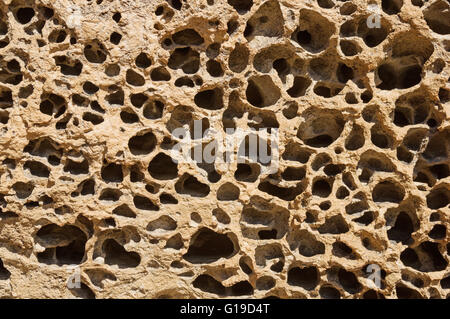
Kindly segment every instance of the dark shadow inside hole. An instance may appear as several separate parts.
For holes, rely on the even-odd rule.
[[[208,275],[204,274],[199,276],[193,281],[193,287],[201,290],[201,291],[210,293],[215,294],[221,296],[221,295],[225,295],[226,290],[224,286],[218,281]]]
[[[306,92],[307,89],[311,83],[311,82],[312,81],[307,78],[301,77],[296,77],[295,76],[293,85],[289,90],[288,88],[287,93],[292,97],[297,97],[304,96]]]
[[[316,196],[323,197],[328,197],[331,192],[331,187],[329,183],[325,180],[321,179],[316,181],[315,181],[312,188],[312,194]]]
[[[341,268],[338,273],[338,276],[339,282],[344,289],[351,294],[354,294],[360,291],[362,287],[357,278],[353,273]]]
[[[138,66],[140,68],[144,68],[144,69],[149,67],[150,65],[151,67],[152,62],[148,56],[144,53],[140,53],[137,57],[135,61],[137,67]]]
[[[5,280],[9,279],[11,274],[4,266],[3,262],[0,258],[0,280]]]
[[[318,136],[306,140],[305,143],[310,146],[315,147],[325,147],[329,145],[333,142],[333,138],[329,135],[318,135]]]
[[[160,210],[159,209],[159,207],[155,204],[148,198],[143,196],[137,195],[133,197],[133,202],[136,208],[143,210],[156,211]]]
[[[102,179],[107,182],[115,183],[119,183],[123,181],[123,177],[122,166],[114,163],[112,163],[105,166],[103,167],[101,173]]]
[[[302,30],[304,31],[299,31],[296,36],[297,42],[301,45],[307,45],[311,43],[312,39],[311,34],[306,30]]]
[[[128,145],[130,150],[133,155],[143,155],[148,154],[155,148],[156,144],[156,138],[154,134],[150,132],[142,135],[139,135],[132,137],[129,141]]]
[[[34,17],[35,13],[34,9],[29,7],[25,7],[18,9],[16,15],[18,22],[19,22],[22,24],[26,24],[30,22],[33,17]]]
[[[263,106],[263,98],[257,86],[253,81],[249,81],[248,86],[246,92],[246,97],[248,102],[253,105],[259,107]]]
[[[403,5],[403,0],[382,0],[382,8],[384,12],[390,15],[396,14],[399,13]]]
[[[103,242],[102,249],[105,255],[105,263],[111,265],[116,265],[120,268],[133,268],[138,266],[141,260],[141,258],[139,254],[135,252],[129,252],[125,250],[123,246],[119,244],[116,240],[112,239],[108,239]]]
[[[158,153],[152,160],[149,165],[148,170],[151,176],[157,179],[164,180],[175,179],[178,175],[178,171],[177,164],[173,161],[171,157],[163,153]]]
[[[260,230],[258,233],[258,235],[259,239],[266,240],[273,239],[277,239],[277,231],[276,229],[273,229],[269,230]]]
[[[394,226],[388,230],[387,234],[389,239],[394,241],[401,242],[404,244],[409,244],[410,238],[411,240],[411,235],[414,230],[413,222],[412,221],[408,214],[404,212],[400,212],[397,217]]]
[[[124,123],[130,124],[139,122],[139,118],[134,112],[128,111],[121,111],[120,115],[121,119]]]
[[[235,248],[231,239],[226,235],[217,233],[208,228],[202,228],[194,234],[191,243],[187,252],[183,257],[186,260],[192,263],[210,263],[222,258],[230,258],[235,252]]]
[[[299,286],[307,290],[312,290],[318,285],[319,281],[319,274],[317,268],[312,266],[312,267],[301,268],[297,267],[293,268],[288,271],[288,277],[287,281],[289,285]]]

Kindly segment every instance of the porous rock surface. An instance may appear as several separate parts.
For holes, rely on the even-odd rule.
[[[450,234],[449,123],[450,31],[449,2],[444,0],[303,1],[285,0],[72,0],[4,0],[0,2],[0,298],[201,298],[205,297],[354,298],[450,298]],[[257,159],[225,166],[171,160],[171,148],[180,139],[171,132],[183,126],[192,131],[194,119],[223,137],[227,128],[278,130],[279,159],[276,170],[269,173]],[[211,140],[194,139],[194,147],[206,147]],[[80,286],[67,284],[79,270]],[[380,286],[372,279],[379,268]]]

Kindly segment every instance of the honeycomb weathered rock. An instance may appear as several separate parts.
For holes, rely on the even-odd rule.
[[[146,0],[5,0],[0,3],[0,297],[23,298],[190,298],[214,297],[347,298],[450,298],[450,158],[450,4],[443,0],[306,0]],[[234,135],[229,129],[241,129],[246,137],[228,155],[219,152],[221,140]],[[182,140],[181,127],[190,141],[187,160],[175,160],[174,147]],[[252,158],[249,153],[255,140],[260,148],[270,145],[267,154]],[[213,162],[204,162],[195,156],[213,148]],[[219,164],[221,158],[231,154],[231,160]],[[242,156],[238,162],[233,156],[239,150]]]

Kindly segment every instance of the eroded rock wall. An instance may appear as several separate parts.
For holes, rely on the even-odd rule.
[[[89,0],[2,0],[0,6],[0,297],[25,298],[163,298],[242,297],[321,298],[446,298],[450,297],[449,177],[450,125],[449,121],[450,33],[449,2],[443,0],[319,1],[201,0]],[[230,153],[246,148],[252,139],[263,143],[275,142],[276,148],[270,148],[270,165],[257,157],[223,164],[188,160],[173,162],[173,148],[181,139],[173,131],[185,127],[193,151],[202,151],[235,128],[251,134]],[[216,132],[214,136],[195,135],[196,122]]]

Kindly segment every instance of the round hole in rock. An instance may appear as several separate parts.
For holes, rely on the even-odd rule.
[[[162,117],[164,108],[164,103],[160,101],[156,100],[155,100],[148,103],[146,104],[143,110],[143,114],[145,118],[154,120]]]
[[[145,84],[145,80],[143,76],[131,69],[128,69],[126,73],[126,82],[131,85],[134,86],[142,86]]]
[[[159,207],[152,202],[151,200],[144,196],[139,195],[135,195],[133,199],[133,202],[136,208],[143,210],[152,211],[159,211]]]
[[[250,54],[248,49],[245,45],[241,44],[236,44],[236,45],[232,52],[230,53],[228,63],[230,70],[236,73],[240,73],[245,70],[248,64],[249,54]]]
[[[264,276],[259,278],[258,278],[256,282],[256,289],[261,290],[269,290],[276,286],[276,282],[272,277],[268,276]]]
[[[339,187],[336,193],[336,197],[339,199],[343,199],[347,197],[348,195],[349,197],[349,192],[347,188],[343,186]]]
[[[109,64],[111,65],[107,65],[105,69],[105,74],[110,77],[112,77],[116,76],[120,73],[120,69],[119,65],[115,64]]]
[[[317,0],[318,4],[321,8],[330,9],[334,7],[334,2],[331,0]]]
[[[158,67],[154,69],[153,69],[151,73],[151,79],[154,81],[169,81],[171,78],[170,73],[163,67]]]
[[[341,15],[350,15],[356,11],[357,10],[357,6],[354,4],[350,2],[346,2],[341,6],[340,11]]]
[[[228,0],[228,4],[232,6],[240,15],[244,14],[250,10],[253,5],[253,0]]]
[[[176,178],[178,175],[178,169],[177,165],[171,157],[163,153],[158,153],[152,160],[149,165],[148,170],[151,176],[157,179],[164,180],[168,180]]]
[[[95,94],[99,89],[99,87],[92,83],[93,82],[87,81],[83,84],[83,89],[86,93],[92,95],[90,94]]]
[[[223,93],[222,89],[216,88],[214,89],[202,91],[196,94],[194,98],[194,101],[196,105],[202,108],[210,110],[217,110],[222,108],[223,106]]]
[[[353,273],[341,268],[338,273],[338,278],[339,282],[344,289],[345,290],[351,294],[354,294],[360,291],[362,287],[357,278]]]
[[[441,287],[444,289],[450,289],[450,276],[446,276],[448,277],[442,279],[440,282]]]
[[[295,98],[296,97],[304,96],[306,94],[306,90],[307,90],[311,83],[311,80],[307,78],[303,77],[294,77],[294,82],[291,88],[286,91],[290,96]]]
[[[142,52],[137,57],[135,61],[137,67],[142,68],[144,69],[150,67],[152,63],[151,59],[149,58],[147,54]]]
[[[213,43],[209,45],[206,50],[206,54],[209,59],[213,59],[217,57],[220,53],[221,44],[219,43]]]
[[[248,102],[254,106],[259,107],[265,107],[270,106],[274,104],[278,101],[281,96],[280,90],[273,82],[270,76],[266,75],[262,76],[255,76],[251,77],[248,81],[248,85],[246,91],[246,97]]]
[[[239,188],[231,183],[226,183],[222,185],[218,188],[217,195],[218,200],[225,201],[233,201],[238,199],[239,197],[240,192]]]
[[[219,77],[223,76],[224,73],[222,67],[220,63],[214,60],[209,60],[206,65],[207,66],[207,70],[210,75],[214,77]]]
[[[91,43],[93,44],[87,44],[84,49],[84,54],[87,60],[91,63],[95,63],[100,64],[104,63],[107,57],[105,53],[103,45],[97,41],[95,41]]]
[[[45,250],[37,254],[37,258],[40,263],[61,265],[76,264],[80,264],[84,258],[85,252],[85,244],[87,240],[85,233],[81,231],[77,226],[69,225],[59,226],[55,224],[50,224],[42,227],[36,234],[36,240],[41,243]],[[53,237],[53,242],[56,247],[48,244],[48,240]]]
[[[169,232],[175,230],[177,227],[177,222],[172,218],[166,215],[164,215],[150,222],[147,226],[146,230],[154,234],[160,234],[165,232]]]
[[[373,127],[371,131],[371,140],[374,145],[380,148],[388,148],[390,145],[390,140],[386,135],[379,131],[374,127]]]
[[[115,183],[119,183],[123,181],[123,177],[122,166],[114,163],[111,163],[106,166],[103,167],[101,173],[102,179],[107,182]]]
[[[318,229],[320,234],[340,234],[345,233],[349,231],[349,228],[344,218],[340,215],[335,215],[325,220],[327,221],[325,221]]]
[[[302,268],[298,267],[292,268],[288,271],[288,276],[287,281],[289,285],[295,286],[299,286],[307,290],[312,290],[318,285],[319,281],[319,273],[316,267],[313,266],[309,267]]]
[[[435,32],[442,35],[446,35],[450,34],[450,16],[449,7],[450,7],[449,3],[442,0],[438,1],[431,2],[423,12],[425,20],[430,29]]]
[[[340,299],[341,297],[339,290],[331,286],[322,286],[319,290],[319,294],[322,299]]]
[[[202,222],[202,218],[201,218],[200,214],[196,213],[198,212],[193,212],[192,214],[191,212],[190,218],[191,216],[191,220],[197,223],[201,223]]]
[[[401,185],[394,183],[390,181],[383,181],[375,186],[372,192],[372,197],[374,201],[379,203],[384,202],[398,203],[402,201],[405,195],[405,191]]]
[[[363,102],[364,103],[368,103],[373,97],[372,93],[369,91],[368,90],[364,91],[361,95],[361,99]]]
[[[192,236],[190,244],[187,253],[183,255],[183,258],[188,261],[195,264],[211,263],[220,259],[221,258],[230,258],[237,252],[234,243],[227,234],[223,234],[217,233],[210,229],[205,227],[203,227]]]
[[[29,7],[25,7],[18,9],[16,13],[16,20],[22,24],[26,24],[30,22],[33,17],[34,17],[35,13],[34,9]]]
[[[112,17],[115,22],[118,23],[121,19],[121,13],[117,12],[115,13],[114,13]]]
[[[403,0],[382,0],[382,8],[384,12],[390,15],[397,14],[399,13],[403,5]]]
[[[121,111],[120,116],[122,121],[125,123],[129,124],[136,123],[139,121],[139,117],[133,112],[129,111]]]
[[[423,299],[419,292],[411,288],[403,286],[404,285],[397,285],[395,290],[398,299]]]
[[[24,170],[28,170],[31,174],[35,176],[40,177],[48,178],[50,174],[50,171],[47,166],[37,161],[28,161],[23,165]]]
[[[312,119],[308,119],[305,123],[301,124],[297,133],[297,136],[304,141],[307,145],[318,148],[322,147],[326,147],[333,143],[340,135],[343,129],[344,124],[340,116],[334,116],[330,114],[330,115],[319,116]]]
[[[355,43],[351,41],[347,40],[341,40],[340,43],[340,47],[343,54],[347,56],[353,56],[358,54],[361,50],[359,46]]]
[[[187,29],[179,31],[172,35],[172,38],[175,43],[179,45],[185,45],[190,46],[197,45],[201,45],[204,41],[203,39],[197,31],[193,29]]]
[[[235,172],[234,176],[236,180],[241,181],[250,182],[254,182],[257,180],[260,173],[260,166],[257,164],[250,164],[238,163],[237,169]]]
[[[215,294],[220,296],[225,295],[226,289],[221,283],[209,275],[205,274],[202,274],[195,279],[192,284],[194,288],[198,289],[204,292]]]
[[[292,167],[288,167],[283,171],[282,175],[281,175],[284,180],[289,181],[301,180],[305,177],[306,173],[306,172],[305,168],[301,167],[300,168]]]
[[[122,38],[122,35],[116,32],[112,32],[114,33],[111,33],[110,38],[110,42],[116,45],[118,45],[120,42]]]
[[[311,43],[312,39],[311,34],[306,30],[302,30],[304,31],[299,31],[296,36],[297,42],[302,45],[307,45]]]
[[[353,93],[350,92],[345,95],[345,99],[346,103],[351,104],[357,104],[358,102],[358,101],[354,93]]]
[[[320,180],[315,181],[312,188],[312,194],[316,196],[322,197],[324,198],[329,196],[331,192],[331,188],[330,183],[323,179],[318,179]]]
[[[429,236],[430,238],[438,240],[443,239],[446,237],[446,232],[447,230],[445,225],[442,225],[438,224],[440,225],[435,225],[429,233]]]
[[[134,155],[144,155],[148,154],[155,148],[156,144],[156,138],[154,134],[150,132],[144,134],[135,136],[130,139],[128,145],[130,152]]]
[[[319,206],[320,209],[325,211],[329,209],[331,207],[331,203],[328,201],[326,202],[322,202]]]
[[[217,221],[223,224],[229,224],[231,221],[231,219],[227,213],[223,210],[219,208],[217,208],[212,211],[213,216],[217,219]]]
[[[139,254],[135,252],[129,252],[121,245],[114,239],[111,238],[104,241],[102,247],[105,256],[104,259],[106,264],[111,265],[116,265],[120,268],[135,268],[140,264],[141,258]]]
[[[408,244],[411,238],[411,235],[414,230],[414,226],[412,221],[408,214],[404,212],[400,212],[397,217],[394,226],[388,230],[387,234],[389,239],[394,241],[401,242],[404,244]]]
[[[349,79],[350,80],[354,77],[354,73],[352,68],[342,63],[341,62],[338,66],[336,73],[337,75],[338,80],[342,83],[346,83]]]
[[[205,197],[209,194],[210,188],[208,185],[201,182],[193,176],[187,173],[185,173],[182,177],[178,179],[177,183],[175,185],[175,190],[180,194],[186,194],[195,197]]]

